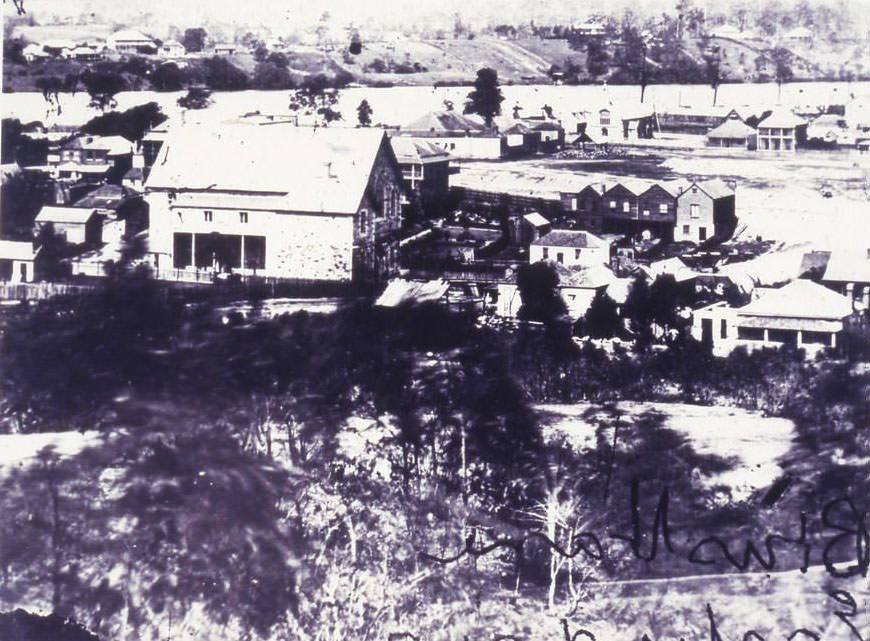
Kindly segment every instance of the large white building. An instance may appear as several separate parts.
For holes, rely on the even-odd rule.
[[[108,36],[106,40],[108,48],[116,51],[120,53],[138,53],[143,48],[156,49],[156,44],[153,39],[145,35],[138,31],[130,29],[123,29]]]
[[[191,124],[170,128],[145,184],[150,219],[149,244],[154,267],[160,278],[201,282],[213,279],[216,274],[232,272],[244,276],[327,281],[366,281],[387,279],[396,272],[400,201],[403,191],[398,165],[384,132],[377,129],[297,127],[287,122],[257,123],[232,122],[215,127]]]

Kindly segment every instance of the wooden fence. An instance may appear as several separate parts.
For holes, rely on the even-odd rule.
[[[89,290],[90,286],[48,282],[28,283],[20,283],[0,282],[0,300],[43,300],[56,295],[73,294]]]

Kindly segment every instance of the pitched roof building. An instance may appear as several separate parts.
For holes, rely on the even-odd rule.
[[[586,266],[601,265],[609,263],[611,243],[587,231],[579,230],[554,230],[531,242],[529,249],[529,261],[533,263],[543,260],[550,260],[565,266]]]
[[[287,279],[340,281],[386,279],[396,271],[397,230],[400,224],[400,199],[404,191],[396,159],[383,130],[360,128],[297,127],[285,122],[251,124],[235,122],[216,128],[193,123],[169,130],[144,187],[150,208],[150,250],[159,275],[165,278],[207,280],[206,275],[227,272]]]
[[[764,290],[757,299],[742,307],[734,308],[722,302],[695,311],[693,319],[693,335],[697,339],[711,344],[715,355],[725,356],[739,345],[749,350],[774,347],[791,346],[804,349],[809,356],[825,349],[837,347],[837,337],[844,327],[844,320],[853,314],[852,300],[810,280],[797,279],[780,288]]]
[[[731,147],[749,149],[755,149],[757,145],[757,133],[755,129],[738,118],[728,118],[723,123],[707,132],[706,137],[707,145],[713,147]]]

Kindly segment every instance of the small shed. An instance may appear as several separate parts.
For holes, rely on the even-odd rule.
[[[101,242],[101,217],[97,213],[96,209],[75,207],[44,206],[40,211],[35,220],[37,234],[44,228],[51,225],[56,233],[64,237],[67,243],[74,245],[83,244],[93,244]]]
[[[25,242],[6,240],[0,240],[0,281],[17,282],[30,282],[34,280],[34,262],[36,255],[31,242]]]
[[[548,233],[553,229],[550,221],[539,213],[535,211],[531,211],[523,216],[520,224],[519,237],[519,245],[526,246]]]

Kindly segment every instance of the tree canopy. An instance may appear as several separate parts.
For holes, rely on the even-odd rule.
[[[489,67],[478,70],[473,90],[469,93],[465,104],[464,113],[481,115],[487,126],[492,126],[493,118],[501,113],[501,104],[504,99],[499,85],[497,72]]]

